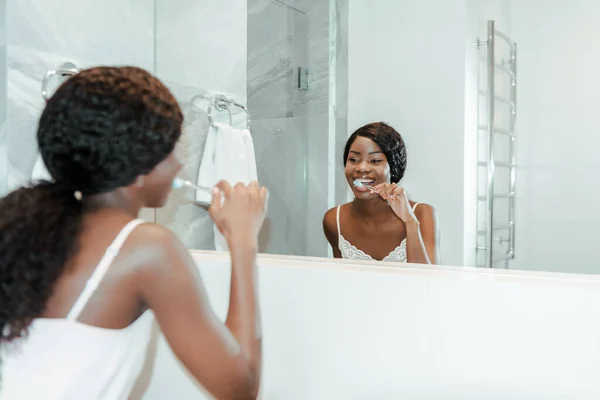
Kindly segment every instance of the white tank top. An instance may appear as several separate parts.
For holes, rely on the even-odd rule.
[[[353,245],[342,236],[339,218],[340,210],[340,206],[338,206],[336,212],[338,235],[338,247],[343,259],[360,260],[370,261],[374,260],[371,256],[367,254]],[[381,261],[392,262],[407,262],[406,238]],[[420,203],[416,203],[413,207],[413,212]]]
[[[144,220],[133,220],[125,226],[107,250],[66,318],[62,319],[39,318],[33,321],[28,336],[0,346],[0,400],[31,400],[36,399],[55,400],[127,400],[142,369],[146,356],[154,318],[152,312],[148,310],[129,326],[123,329],[106,329],[80,323],[77,319],[98,286],[129,235]]]

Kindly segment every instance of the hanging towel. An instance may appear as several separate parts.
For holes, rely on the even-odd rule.
[[[238,183],[248,184],[252,181],[257,180],[257,172],[254,148],[251,135],[248,129],[240,130],[225,124],[215,123],[216,127],[210,127],[198,175],[198,185],[205,187],[212,187],[222,180],[228,181],[233,186]],[[227,241],[214,225],[215,248],[219,251],[228,251]],[[198,191],[196,197],[198,201],[206,202],[211,200],[211,195]]]

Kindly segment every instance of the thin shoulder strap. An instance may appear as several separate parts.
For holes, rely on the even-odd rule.
[[[68,320],[77,320],[80,314],[96,290],[120,250],[126,240],[132,231],[139,225],[146,222],[140,218],[129,222],[120,232],[108,248],[98,264],[96,268],[88,280],[81,294],[72,307],[66,318]]]
[[[412,208],[413,212],[414,212],[416,208],[420,203],[415,203],[413,207]]]
[[[337,213],[336,217],[337,225],[338,237],[341,236],[340,219],[339,221],[340,213],[340,207],[342,206],[338,206],[337,208],[336,215]]]

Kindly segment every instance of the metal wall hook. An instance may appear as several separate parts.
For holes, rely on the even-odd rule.
[[[194,96],[190,99],[190,103],[193,104],[200,99],[208,100],[209,102],[207,110],[207,114],[210,126],[216,127],[213,117],[213,109],[217,111],[227,111],[229,115],[229,125],[233,125],[233,118],[231,108],[231,106],[236,106],[244,111],[246,118],[246,127],[249,131],[251,128],[251,124],[250,113],[246,107],[228,98],[224,95],[218,94],[211,98],[201,94],[199,94]]]
[[[227,111],[229,118],[229,125],[231,126],[233,123],[232,113],[228,106],[223,99],[224,97],[220,96],[212,99],[209,103],[207,111],[208,118],[210,126],[216,127],[212,114],[213,110],[213,106],[217,111]]]
[[[223,95],[219,95],[214,96],[213,102],[215,106],[216,109],[220,111],[224,111],[228,109],[229,102],[228,102],[226,97]]]
[[[48,94],[48,84],[51,78],[55,76],[65,77],[72,76],[78,73],[79,71],[75,64],[69,62],[65,62],[56,68],[56,69],[48,71],[42,81],[41,87],[42,95],[45,100],[48,100],[50,96]]]

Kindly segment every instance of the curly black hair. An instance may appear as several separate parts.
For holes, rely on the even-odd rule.
[[[345,146],[343,157],[343,164],[346,165],[350,148],[358,136],[365,137],[374,141],[379,146],[386,157],[390,167],[391,183],[397,183],[403,178],[407,164],[407,153],[405,144],[401,135],[391,126],[383,122],[374,122],[363,126],[355,131],[349,138]]]
[[[78,247],[78,239],[81,229],[82,205],[73,195],[78,191],[85,195],[101,194],[133,183],[137,177],[148,173],[172,152],[180,136],[183,116],[175,98],[161,82],[144,70],[134,67],[97,67],[82,71],[65,81],[48,101],[39,121],[37,136],[41,156],[54,181],[36,182],[16,190],[0,200],[0,343],[25,336],[32,321],[43,313],[56,282],[68,266]]]

